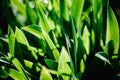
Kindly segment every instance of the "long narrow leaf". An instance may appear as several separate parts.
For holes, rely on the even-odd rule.
[[[9,69],[8,74],[9,72],[9,76],[16,80],[26,80],[22,73],[19,72],[13,69]]]
[[[25,78],[25,80],[29,80],[29,76],[26,74],[25,70],[22,65],[18,60],[17,58],[13,58],[12,61],[15,67],[19,70],[22,75],[23,73],[23,75]]]
[[[111,40],[113,40],[115,46],[114,47],[114,53],[116,53],[117,55],[119,48],[119,29],[117,20],[114,13],[109,5],[107,15],[107,25],[106,38],[106,44]]]
[[[107,62],[107,63],[111,64],[109,59],[109,55],[107,53],[101,52],[99,52],[95,54],[95,56],[102,60]]]
[[[14,56],[15,43],[15,35],[11,27],[9,25],[8,30],[8,38],[9,46],[9,50],[12,56]]]
[[[76,23],[76,28],[78,28],[80,24],[80,19],[83,9],[85,0],[74,0],[72,4],[72,15]],[[78,5],[79,5],[79,6],[78,7]]]

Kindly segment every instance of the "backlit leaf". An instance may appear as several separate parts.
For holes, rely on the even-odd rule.
[[[42,69],[40,76],[40,80],[53,80],[52,77],[46,68],[43,66]]]
[[[95,56],[104,61],[110,64],[111,64],[109,60],[109,55],[107,53],[103,52],[99,52],[95,54]]]
[[[107,24],[106,37],[106,45],[110,40],[114,40],[112,41],[115,43],[114,46],[115,44],[114,49],[114,53],[117,54],[119,49],[119,29],[117,20],[113,11],[109,5],[107,15]]]
[[[66,51],[65,47],[62,47],[61,53],[58,65],[58,74],[62,76],[63,80],[69,80],[70,78],[71,70],[69,65],[67,64],[70,62],[70,58],[67,51]],[[67,75],[68,75],[68,76],[67,77]]]

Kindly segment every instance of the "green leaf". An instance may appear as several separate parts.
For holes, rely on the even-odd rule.
[[[76,62],[74,62],[76,66],[77,62],[77,57],[76,53],[77,55],[78,46],[77,33],[76,35],[75,25],[72,18],[71,17],[72,29],[72,35],[74,42],[73,41],[74,45],[74,55],[73,55],[75,60],[74,61]]]
[[[100,21],[101,15],[102,5],[102,1],[104,0],[93,0],[93,13],[94,21],[96,24],[99,19]]]
[[[22,65],[18,60],[17,58],[13,58],[12,61],[12,62],[14,65],[25,78],[25,80],[29,80],[29,76],[26,74],[25,70]]]
[[[98,46],[99,48],[100,44],[100,40],[102,37],[103,23],[103,5],[102,7],[103,3],[103,0],[93,0],[93,23],[92,21],[93,25],[93,29],[95,32],[95,47]]]
[[[0,58],[0,62],[7,64],[11,64],[9,62],[5,60]]]
[[[38,17],[34,10],[34,9],[31,8],[29,3],[32,1],[29,0],[25,0],[26,4],[26,11],[28,24],[36,24],[38,19]]]
[[[65,47],[62,47],[61,53],[58,66],[58,74],[62,76],[63,80],[69,80],[70,79],[71,71],[70,66],[67,64],[70,63],[70,58],[67,51],[66,51]]]
[[[56,70],[58,66],[57,67],[58,63],[54,60],[49,59],[45,59],[44,58],[45,62],[50,69]]]
[[[68,8],[67,3],[68,0],[64,0],[60,1],[61,16],[67,21],[69,21],[69,12]]]
[[[8,30],[8,38],[9,46],[9,50],[12,56],[14,56],[15,43],[15,35],[11,27],[9,25]]]
[[[52,0],[53,5],[52,3],[53,8],[58,14],[59,16],[60,14],[60,0]]]
[[[10,77],[11,77],[15,80],[27,80],[23,75],[23,74],[15,70],[10,68],[8,71]]]
[[[117,75],[120,79],[120,73],[119,73]]]
[[[74,0],[72,4],[72,9],[71,7],[72,13],[72,15],[76,23],[76,28],[78,28],[80,24],[80,20],[83,9],[85,0]],[[78,5],[79,5],[79,6],[78,7]]]
[[[2,69],[0,67],[0,78],[7,78],[9,75],[3,66]]]
[[[22,29],[32,34],[40,39],[43,39],[44,41],[44,38],[42,34],[42,30],[41,27],[40,27],[36,25],[30,25],[28,26],[22,27]]]
[[[15,36],[18,42],[28,47],[29,45],[29,44],[24,34],[20,29],[16,27]]]
[[[40,80],[53,80],[52,77],[46,68],[43,66],[42,69],[40,76]]]
[[[109,55],[107,53],[103,52],[99,52],[95,54],[95,56],[104,61],[110,64],[111,65],[109,58]]]
[[[36,59],[37,59],[36,48],[29,45],[29,44],[24,34],[20,29],[16,27],[15,38],[16,36],[17,41],[28,48],[29,51],[30,49],[32,56]]]
[[[90,34],[87,28],[87,26],[85,26],[84,29],[82,37],[83,43],[87,53],[88,56],[90,52],[90,37],[89,39],[90,35]]]
[[[8,39],[1,37],[0,38],[1,40],[7,43],[8,43]]]
[[[39,72],[41,69],[37,66],[38,65],[33,63],[33,62],[26,60],[24,60],[25,66],[27,68],[31,70],[33,70],[34,67],[36,71]]]
[[[43,30],[43,34],[46,41],[52,51],[54,57],[57,62],[59,59],[60,54],[56,47],[50,38],[48,34],[44,31]]]
[[[78,38],[78,50],[76,55],[77,57],[75,58],[77,58],[76,62],[76,66],[77,70],[76,68],[77,74],[80,70],[80,72],[83,72],[85,67],[85,63],[84,63],[86,59],[85,57],[86,55],[86,51],[84,46],[83,41],[79,36]]]
[[[20,0],[10,0],[12,4],[12,6],[15,5],[15,6],[20,13],[22,13],[22,14],[26,20],[26,11],[25,4]]]
[[[41,26],[48,34],[49,32],[52,28],[50,25],[50,23],[48,21],[47,17],[44,12],[42,8],[41,9],[40,5],[37,5],[38,7],[39,12],[40,16],[40,24],[43,26]]]
[[[40,39],[42,38],[42,40],[44,36],[44,40],[45,39],[53,54],[52,54],[57,62],[59,60],[59,56],[60,56],[59,52],[54,44],[47,33],[43,30],[41,30],[41,27],[32,25],[30,26],[22,27],[22,29],[34,35]]]
[[[108,53],[110,56],[110,58],[113,54],[114,50],[114,44],[113,40],[111,40],[105,45],[104,50],[104,52]]]
[[[114,49],[114,53],[117,54],[119,49],[119,29],[117,20],[113,11],[109,5],[107,13],[107,25],[106,38],[106,45],[110,40],[114,40],[112,41],[115,43],[114,46],[115,44]]]

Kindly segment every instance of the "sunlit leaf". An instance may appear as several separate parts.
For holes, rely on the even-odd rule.
[[[43,30],[42,31],[41,27],[32,25],[31,26],[27,26],[22,28],[24,30],[34,35],[40,39],[41,39],[41,38],[46,40],[47,43],[52,51],[53,55],[56,61],[57,60],[58,62],[59,58],[59,54],[60,56],[59,52],[54,44],[47,33]]]
[[[61,0],[63,1],[59,1],[61,2],[60,6],[61,12],[61,16],[67,21],[69,21],[69,12],[67,4],[67,0]]]
[[[85,0],[74,0],[72,4],[72,10],[71,8],[72,12],[72,15],[76,23],[77,24],[75,24],[77,28],[79,27],[80,23],[80,18],[82,13]],[[79,5],[79,6],[78,7],[78,5]]]
[[[110,64],[111,65],[109,58],[109,55],[107,53],[103,52],[99,52],[95,54],[95,56],[104,61]]]
[[[16,80],[27,80],[22,73],[19,72],[13,69],[9,69],[8,74],[9,72],[9,76]]]
[[[29,44],[25,36],[22,31],[18,28],[16,26],[15,36],[18,42],[26,46],[29,46]]]
[[[30,25],[28,26],[22,27],[22,29],[34,35],[40,39],[44,39],[42,34],[42,30],[41,27],[40,27],[37,25]]]
[[[109,5],[107,15],[107,24],[106,37],[106,45],[110,40],[114,40],[112,41],[115,43],[114,46],[115,44],[114,49],[114,53],[117,54],[119,49],[119,29],[117,20],[114,13]]]
[[[38,64],[34,64],[33,62],[26,60],[24,60],[25,66],[27,68],[31,70],[32,70],[33,66],[35,68],[37,72],[41,70],[37,65]]]
[[[67,64],[70,62],[70,58],[67,51],[66,51],[65,47],[62,47],[61,53],[58,65],[58,74],[61,75],[64,80],[69,80],[71,72],[70,66]],[[67,77],[67,75],[68,75],[68,76]]]
[[[25,0],[26,4],[26,12],[28,24],[36,24],[38,19],[38,17],[34,10],[34,9],[31,8],[29,2],[31,1],[29,0]]]
[[[14,5],[21,14],[22,12],[22,14],[26,20],[26,11],[25,4],[21,1],[23,0],[11,0],[12,5]]]
[[[7,43],[8,43],[8,39],[0,37],[0,39]]]
[[[90,34],[87,28],[87,26],[85,26],[84,29],[82,37],[83,43],[85,47],[87,53],[89,56],[90,50],[90,37],[89,39],[90,35]]]
[[[44,31],[43,30],[43,34],[45,39],[49,46],[52,51],[54,57],[57,62],[59,59],[60,54],[56,47],[50,38],[48,34]]]
[[[15,43],[15,35],[11,27],[9,25],[8,30],[8,38],[9,46],[9,50],[12,56],[14,56]]]
[[[29,76],[26,74],[25,70],[22,65],[18,60],[17,58],[13,58],[12,61],[14,65],[24,77],[26,79],[24,80],[29,80]]]
[[[45,67],[42,67],[42,70],[40,76],[40,80],[53,80],[52,77],[48,71]]]
[[[0,62],[7,64],[11,64],[9,62],[3,59],[0,59]]]
[[[37,4],[40,16],[40,23],[42,26],[41,27],[48,33],[51,29],[50,23],[48,21],[47,17],[44,12],[42,8],[38,5]]]

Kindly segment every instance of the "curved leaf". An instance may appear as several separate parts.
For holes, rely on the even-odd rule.
[[[111,64],[109,59],[109,55],[107,53],[103,52],[99,52],[94,55],[99,58],[104,61],[105,61],[110,64]]]
[[[119,47],[119,29],[117,20],[113,11],[109,5],[107,15],[107,25],[106,38],[106,44],[111,40],[113,40],[115,46],[114,47],[114,53],[118,53]]]

